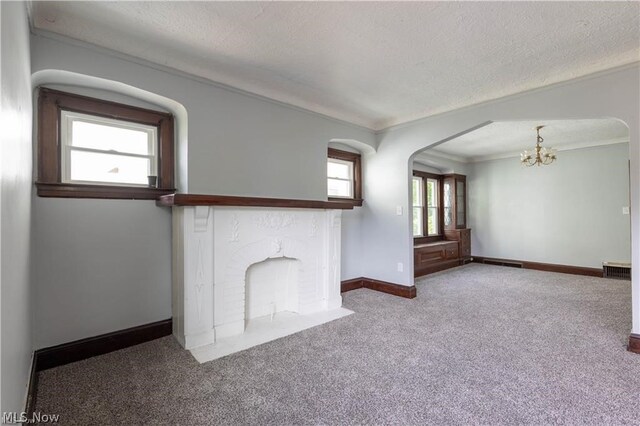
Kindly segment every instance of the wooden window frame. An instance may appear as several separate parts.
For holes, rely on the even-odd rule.
[[[156,199],[160,196],[175,193],[174,174],[175,163],[174,144],[174,127],[173,118],[171,114],[55,90],[46,88],[40,88],[38,102],[38,129],[37,168],[38,174],[36,182],[37,194],[42,197],[132,199]],[[157,184],[156,188],[95,184],[63,183],[61,176],[61,151],[60,128],[61,110],[69,111],[153,126],[157,128]]]
[[[332,197],[328,197],[328,201],[350,202],[355,206],[362,206],[363,201],[362,194],[362,179],[361,156],[360,154],[336,149],[334,148],[328,148],[328,158],[346,161],[353,163],[353,198]]]
[[[443,197],[443,175],[424,172],[413,170],[413,176],[422,178],[424,183],[423,186],[423,198],[425,202],[423,218],[423,229],[425,233],[428,228],[427,199],[427,184],[426,186],[427,179],[438,180],[438,205],[437,209],[438,225],[438,234],[429,236],[414,236],[414,244],[420,244],[434,242],[443,240],[444,236],[444,222]]]

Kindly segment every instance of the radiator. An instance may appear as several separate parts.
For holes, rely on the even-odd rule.
[[[631,264],[627,263],[617,262],[603,262],[603,277],[606,278],[625,280],[631,280]]]

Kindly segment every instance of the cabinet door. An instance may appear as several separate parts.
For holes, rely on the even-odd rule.
[[[471,257],[471,235],[470,237],[471,229],[465,229],[460,231],[459,230],[460,238],[459,240],[460,244],[460,257]]]
[[[454,223],[454,217],[453,219],[454,211],[453,207],[454,205],[454,178],[445,178],[443,182],[443,205],[444,225],[445,229],[451,229],[455,228]]]
[[[451,244],[453,245],[448,245],[446,248],[446,259],[458,259],[459,255],[459,253],[458,244]]]
[[[453,230],[466,228],[466,176],[462,175],[453,174],[451,175],[446,175],[443,180],[443,204],[444,230]]]

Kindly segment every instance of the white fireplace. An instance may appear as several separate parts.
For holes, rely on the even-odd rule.
[[[217,353],[227,354],[234,351],[227,349],[217,352],[217,347],[231,346],[240,350],[284,335],[351,313],[341,308],[340,281],[340,256],[341,210],[333,209],[218,206],[212,205],[173,205],[173,333],[184,348],[192,349],[207,347]],[[249,332],[254,334],[245,341],[232,340]],[[281,331],[270,330],[271,325]]]

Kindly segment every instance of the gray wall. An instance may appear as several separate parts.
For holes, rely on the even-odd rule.
[[[629,145],[619,144],[559,152],[557,162],[546,167],[522,167],[516,157],[471,164],[471,170],[467,177],[469,202],[468,223],[472,230],[472,255],[600,268],[603,261],[631,261],[630,215],[622,215],[622,208],[629,205]]]
[[[32,36],[32,68],[34,72],[50,69],[68,71],[96,77],[172,99],[184,107],[188,118],[177,124],[189,134],[178,139],[178,151],[187,153],[188,189],[185,184],[179,188],[182,192],[310,199],[326,199],[326,148],[331,139],[357,140],[374,148],[376,138],[371,131],[272,101],[231,90],[99,49],[52,37]],[[36,346],[40,348],[170,317],[170,211],[144,201],[124,201],[69,200],[37,198],[34,203],[36,260],[35,282],[37,311],[35,332]],[[347,212],[344,217],[342,273],[343,279],[361,276],[360,212]],[[120,87],[122,94],[134,96],[135,91]]]
[[[36,264],[33,283],[35,320],[34,339],[38,348],[45,347],[160,320],[171,318],[171,214],[169,209],[156,207],[153,201],[69,199],[35,197],[33,205],[34,225],[34,257]]]
[[[1,247],[0,251],[1,331],[1,412],[21,412],[25,407],[25,399],[30,367],[32,347],[31,337],[30,290],[30,232],[31,210],[31,166],[32,162],[31,123],[32,114],[29,48],[29,31],[25,5],[21,2],[0,2],[1,24],[1,90],[2,120],[1,133],[0,230]]]
[[[356,207],[352,210],[343,210],[342,217],[341,248],[341,280],[346,280],[363,276],[363,263],[364,259],[362,255],[362,230],[361,226],[363,211],[363,207]]]

